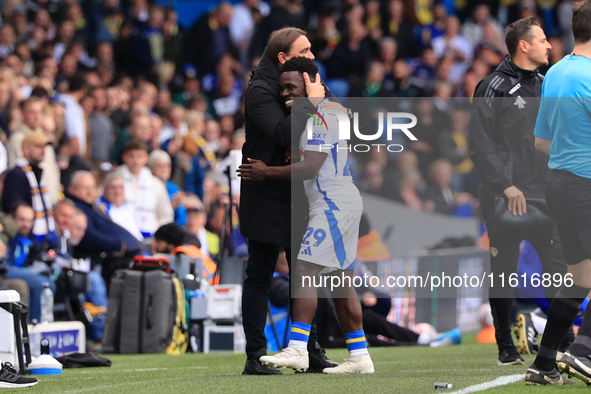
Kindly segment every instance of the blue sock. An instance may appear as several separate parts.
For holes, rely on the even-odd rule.
[[[311,325],[309,324],[298,322],[294,322],[291,329],[291,336],[290,341],[288,346],[291,347],[302,350],[306,350],[309,337],[310,333]]]
[[[345,338],[348,350],[349,350],[351,357],[355,356],[364,355],[369,355],[367,348],[366,338],[363,330],[353,332],[345,334]]]

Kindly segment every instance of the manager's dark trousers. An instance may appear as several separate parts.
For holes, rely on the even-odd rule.
[[[246,273],[246,278],[244,282],[242,298],[242,307],[243,325],[247,341],[246,348],[247,358],[257,358],[266,354],[267,344],[264,329],[266,322],[269,298],[269,291],[281,246],[249,240],[249,258],[247,262]],[[311,347],[317,342],[317,335],[313,328],[310,334],[309,343]],[[285,248],[286,256],[291,266],[291,249]]]
[[[511,310],[513,298],[513,289],[509,284],[508,278],[510,274],[516,273],[520,254],[520,248],[521,239],[507,239],[490,237],[491,270],[494,275],[493,287],[489,289],[489,299],[495,326],[495,334],[499,350],[513,345],[511,334]],[[559,273],[564,276],[567,271],[566,262],[556,228],[552,237],[546,240],[530,241],[537,253],[542,263],[544,273]],[[550,302],[560,288],[551,286],[543,289]],[[505,286],[501,288],[499,275],[504,273]],[[491,215],[485,215],[487,226],[490,229]],[[527,285],[532,284],[529,277]]]

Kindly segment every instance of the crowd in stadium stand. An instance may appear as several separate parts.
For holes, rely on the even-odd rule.
[[[353,157],[350,163],[353,177],[360,190],[404,203],[412,210],[471,216],[479,177],[468,155],[466,127],[469,115],[469,101],[478,82],[493,70],[506,54],[502,26],[522,17],[535,16],[541,21],[553,47],[549,62],[554,65],[572,46],[569,1],[514,0],[501,7],[499,1],[371,0],[314,1],[292,0],[245,0],[239,4],[221,3],[212,11],[199,17],[192,26],[180,26],[175,8],[158,6],[145,0],[85,0],[5,0],[1,13],[0,44],[0,168],[3,181],[0,254],[6,262],[7,279],[23,279],[30,285],[32,317],[39,318],[40,310],[33,305],[43,289],[43,280],[19,272],[52,247],[63,258],[92,256],[91,265],[138,252],[160,226],[175,220],[198,238],[203,252],[212,257],[218,254],[226,204],[238,200],[239,182],[228,183],[229,151],[241,148],[244,141],[244,94],[252,67],[257,64],[271,32],[287,25],[306,29],[323,80],[337,97],[394,98],[459,97],[445,110],[428,100],[414,99],[420,122],[414,130],[419,141],[405,142],[404,152],[392,155],[383,149]],[[229,254],[244,255],[246,249],[236,216]],[[88,299],[100,304],[105,296],[101,278],[93,278]],[[56,228],[37,228],[38,217],[55,216]]]

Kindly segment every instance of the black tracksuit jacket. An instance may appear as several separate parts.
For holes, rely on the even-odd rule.
[[[468,129],[469,135],[469,154],[480,173],[480,187],[479,194],[481,209],[485,216],[493,210],[494,195],[501,195],[507,187],[514,186],[523,192],[525,196],[544,196],[544,185],[547,172],[548,156],[535,149],[534,129],[540,102],[543,77],[539,72],[519,69],[508,55],[495,71],[482,80],[477,86],[474,96]]]

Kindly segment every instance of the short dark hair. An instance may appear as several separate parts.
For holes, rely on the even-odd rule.
[[[540,26],[540,23],[533,17],[529,17],[527,18],[521,19],[508,25],[505,31],[505,42],[510,56],[513,57],[517,52],[520,40],[524,40],[530,43],[533,37],[532,26]]]
[[[71,92],[76,92],[85,89],[87,86],[86,80],[84,76],[79,74],[75,75],[69,79],[69,85],[68,90]]]
[[[48,90],[41,86],[36,86],[36,87],[32,89],[30,98],[31,97],[46,98],[50,97],[49,96]]]
[[[32,209],[32,205],[27,202],[23,201],[19,201],[19,202],[14,203],[11,207],[10,213],[12,217],[15,217],[16,213],[17,212],[19,208],[24,207]]]
[[[299,37],[306,34],[305,30],[293,27],[286,27],[275,31],[270,35],[267,46],[267,52],[271,59],[277,66],[278,68],[282,68],[279,62],[278,57],[279,52],[289,53],[292,45]]]
[[[39,97],[31,95],[28,99],[26,99],[20,102],[20,106],[21,110],[24,110],[29,104],[37,102],[40,102],[41,100]]]
[[[173,245],[176,247],[182,245],[186,235],[186,232],[183,227],[177,223],[173,222],[172,223],[166,224],[157,229],[153,237],[157,240],[161,240]]]
[[[305,57],[293,57],[284,63],[281,71],[282,73],[287,72],[295,71],[303,74],[305,71],[310,76],[310,80],[314,82],[315,77],[319,70],[315,63],[312,60]]]
[[[138,139],[132,139],[126,143],[123,149],[123,153],[126,153],[130,151],[138,150],[142,150],[146,152],[147,154],[148,150],[146,143]]]
[[[572,29],[575,41],[575,42],[580,43],[588,43],[591,39],[591,1],[587,0],[583,0],[573,5]]]

